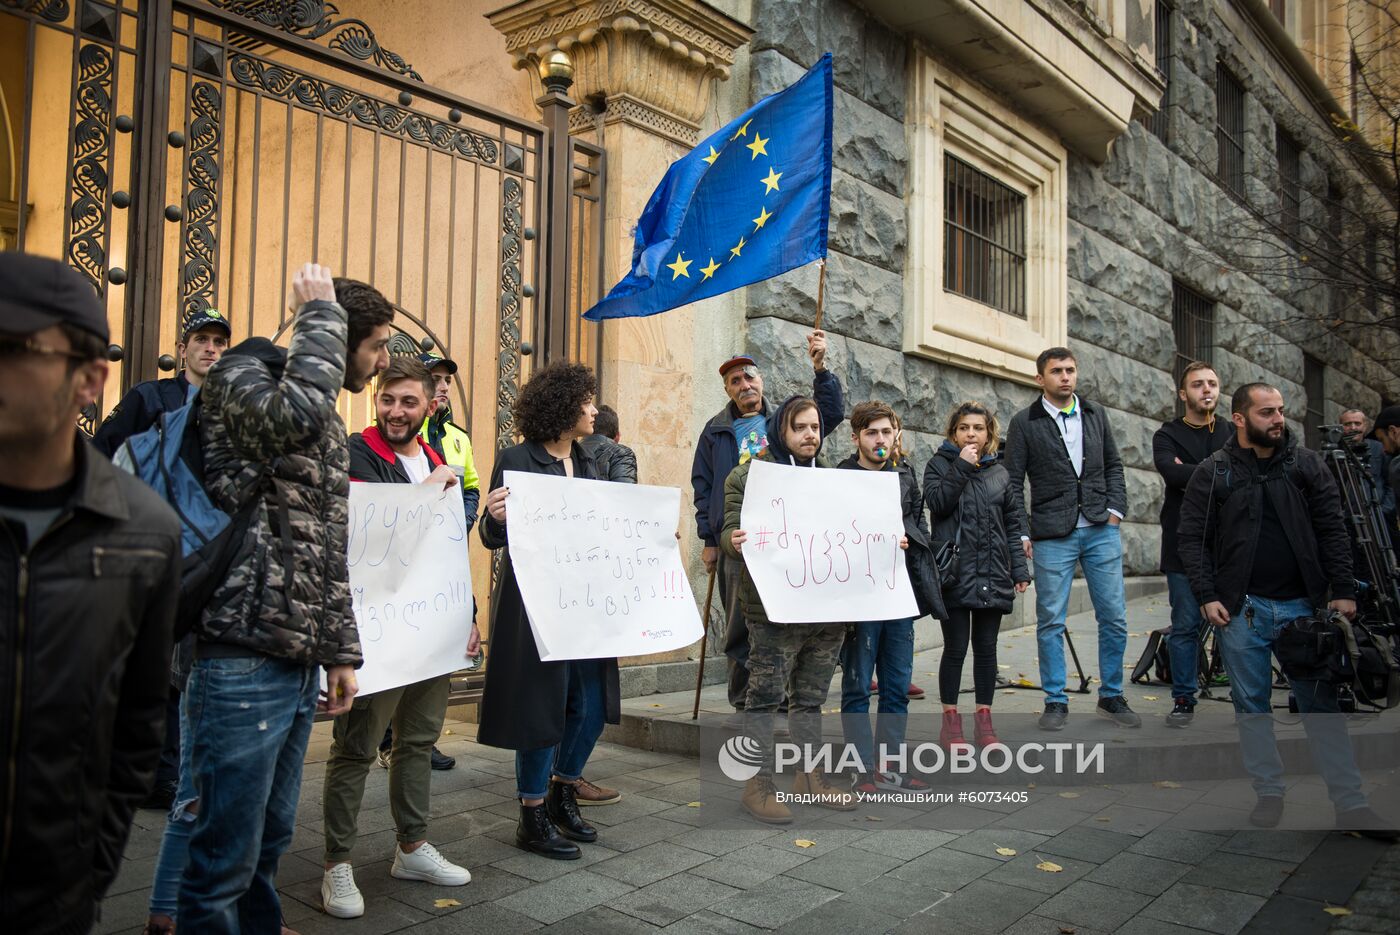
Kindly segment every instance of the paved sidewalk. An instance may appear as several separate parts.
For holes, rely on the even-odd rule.
[[[387,875],[395,839],[387,806],[387,772],[375,768],[369,777],[355,861],[368,912],[359,920],[334,920],[319,911],[322,835],[320,804],[330,725],[318,725],[307,758],[297,833],[278,875],[288,924],[301,933],[469,932],[478,935],[540,931],[616,935],[663,930],[673,933],[1007,933],[1027,935],[1302,933],[1400,931],[1400,848],[1324,831],[1210,833],[1182,828],[1180,818],[1195,808],[1242,814],[1254,801],[1248,783],[1180,781],[1101,784],[1068,797],[1047,786],[1032,791],[1026,804],[943,805],[917,829],[889,830],[865,808],[844,815],[803,807],[794,826],[703,827],[737,798],[737,788],[701,780],[697,759],[601,743],[586,775],[625,792],[621,804],[585,810],[601,835],[578,862],[554,862],[521,852],[512,843],[516,814],[512,753],[471,743],[474,726],[453,721],[440,746],[459,760],[455,770],[434,773],[431,839],[449,859],[470,867],[474,880],[466,887],[444,888],[394,879]],[[142,810],[104,912],[99,932],[137,932],[141,924],[165,816]],[[1331,820],[1324,790],[1316,779],[1292,782],[1288,808]],[[1034,652],[1029,630],[1002,635],[1013,678]],[[1158,686],[1139,690],[1134,705],[1145,714],[1162,714],[1170,693]],[[996,696],[998,710],[1038,711],[1039,691]],[[1130,629],[1140,635],[1162,612],[1147,600],[1131,607]],[[1400,786],[1400,768],[1366,771],[1370,786]],[[923,653],[914,672],[932,694],[933,659]],[[1088,716],[1088,700],[1076,696],[1071,710]],[[1143,642],[1134,636],[1128,649],[1131,664]],[[932,713],[937,705],[924,700],[912,710]]]

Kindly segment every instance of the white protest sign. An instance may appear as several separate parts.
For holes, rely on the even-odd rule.
[[[739,524],[748,536],[740,552],[759,593],[769,620],[786,623],[819,623],[901,619],[919,616],[900,541],[904,532],[898,476],[894,472],[803,468],[756,460],[751,463]]]
[[[542,661],[648,655],[685,647],[701,639],[702,631],[698,611],[682,564],[676,532],[679,521],[680,491],[675,488],[636,485],[507,471],[503,483],[511,491],[506,502],[510,557]]]
[[[464,509],[460,488],[444,489],[437,484],[351,483],[349,500],[348,561],[352,602],[365,662],[356,674],[361,696],[449,673],[463,667],[472,621],[473,597]]]

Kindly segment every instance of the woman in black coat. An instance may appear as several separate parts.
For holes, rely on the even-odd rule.
[[[478,742],[516,751],[516,779],[521,808],[516,840],[522,848],[556,859],[576,859],[582,855],[574,841],[594,842],[598,832],[578,814],[580,787],[597,792],[581,774],[605,723],[620,722],[620,693],[616,658],[546,662],[540,660],[510,558],[506,520],[510,490],[502,485],[507,470],[596,479],[595,465],[577,442],[593,432],[596,378],[584,365],[559,362],[539,370],[522,389],[514,409],[517,427],[526,440],[498,454],[479,528],[481,540],[490,549],[507,548],[492,603],[489,660],[479,719]]]
[[[969,641],[974,653],[975,742],[980,748],[998,743],[990,715],[997,669],[996,642],[1002,616],[1012,610],[1015,594],[1025,591],[1031,578],[1020,541],[1026,530],[1025,518],[1012,499],[1008,472],[998,461],[998,424],[992,412],[977,402],[963,402],[952,413],[947,424],[946,439],[928,463],[924,476],[924,497],[930,509],[934,539],[957,542],[958,554],[948,581],[942,585],[947,615],[942,621],[945,643],[938,678],[944,717],[939,741],[945,748],[966,744],[957,703]]]

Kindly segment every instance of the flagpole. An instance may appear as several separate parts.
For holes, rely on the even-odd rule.
[[[814,329],[821,330],[822,326],[824,295],[824,289],[826,274],[826,259],[822,257],[819,261],[819,277],[815,316]]]

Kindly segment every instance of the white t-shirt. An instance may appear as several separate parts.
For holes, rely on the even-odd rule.
[[[412,483],[422,483],[431,473],[432,467],[420,443],[417,455],[413,457],[398,454],[397,456]]]

